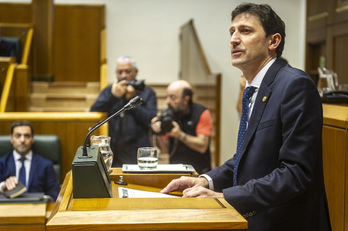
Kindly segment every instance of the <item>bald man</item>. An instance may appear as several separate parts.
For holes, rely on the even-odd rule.
[[[161,128],[162,122],[158,117],[154,117],[151,122],[152,130],[157,134],[157,143],[162,152],[170,154],[170,164],[176,164],[180,163],[185,164],[191,164],[199,174],[209,171],[211,168],[210,153],[210,140],[213,124],[211,115],[209,110],[203,106],[195,103],[192,101],[193,91],[191,86],[187,81],[179,80],[171,83],[167,88],[166,102],[173,118],[172,124],[173,128],[164,134]]]

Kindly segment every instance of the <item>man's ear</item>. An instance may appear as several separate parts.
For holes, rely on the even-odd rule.
[[[184,98],[185,104],[188,105],[190,100],[190,96],[188,95],[187,94]]]
[[[279,45],[281,41],[281,39],[282,39],[280,34],[278,33],[275,34],[270,36],[270,40],[269,49],[273,51],[273,50],[277,50],[276,49]]]

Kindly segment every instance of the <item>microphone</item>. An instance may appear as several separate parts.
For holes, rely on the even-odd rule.
[[[90,129],[84,141],[82,156],[78,157],[81,158],[89,158],[92,156],[88,156],[87,149],[87,143],[92,132],[93,132],[97,129],[102,125],[109,121],[111,119],[125,111],[129,110],[138,106],[142,104],[143,102],[142,98],[138,97],[140,96],[136,96],[130,100],[125,106],[115,113],[104,120],[100,122],[99,122]]]

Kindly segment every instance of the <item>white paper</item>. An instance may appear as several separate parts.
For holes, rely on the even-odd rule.
[[[176,196],[165,194],[154,192],[145,191],[141,190],[136,190],[122,187],[118,187],[119,197],[122,198],[170,198],[178,198],[178,196]]]
[[[122,169],[123,172],[195,172],[195,169],[191,166],[193,165],[175,164],[158,164],[156,168],[152,169],[140,169],[138,165],[134,164],[123,164]]]

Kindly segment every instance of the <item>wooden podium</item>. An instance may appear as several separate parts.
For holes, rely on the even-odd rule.
[[[0,204],[0,231],[14,231],[18,230],[25,231],[45,231],[47,204],[45,203],[39,203],[35,204],[31,203],[18,203],[16,204],[12,203],[6,204]]]
[[[348,106],[346,105],[323,104],[323,163],[325,186],[327,197],[332,229],[333,230],[348,230],[348,173],[347,169],[348,165]]]
[[[122,173],[122,169],[114,168],[111,174],[113,193],[113,198],[78,199],[74,199],[72,193],[72,177],[70,171],[66,176],[61,191],[51,215],[46,225],[46,230],[50,231],[65,230],[63,231],[76,230],[185,230],[222,230],[247,229],[247,221],[230,205],[222,198],[119,198],[118,191],[118,185],[114,183],[121,175],[129,185],[123,187],[157,192],[171,180],[187,174],[179,174],[175,173],[165,174],[150,174]],[[157,188],[154,187],[154,181],[157,186]]]

